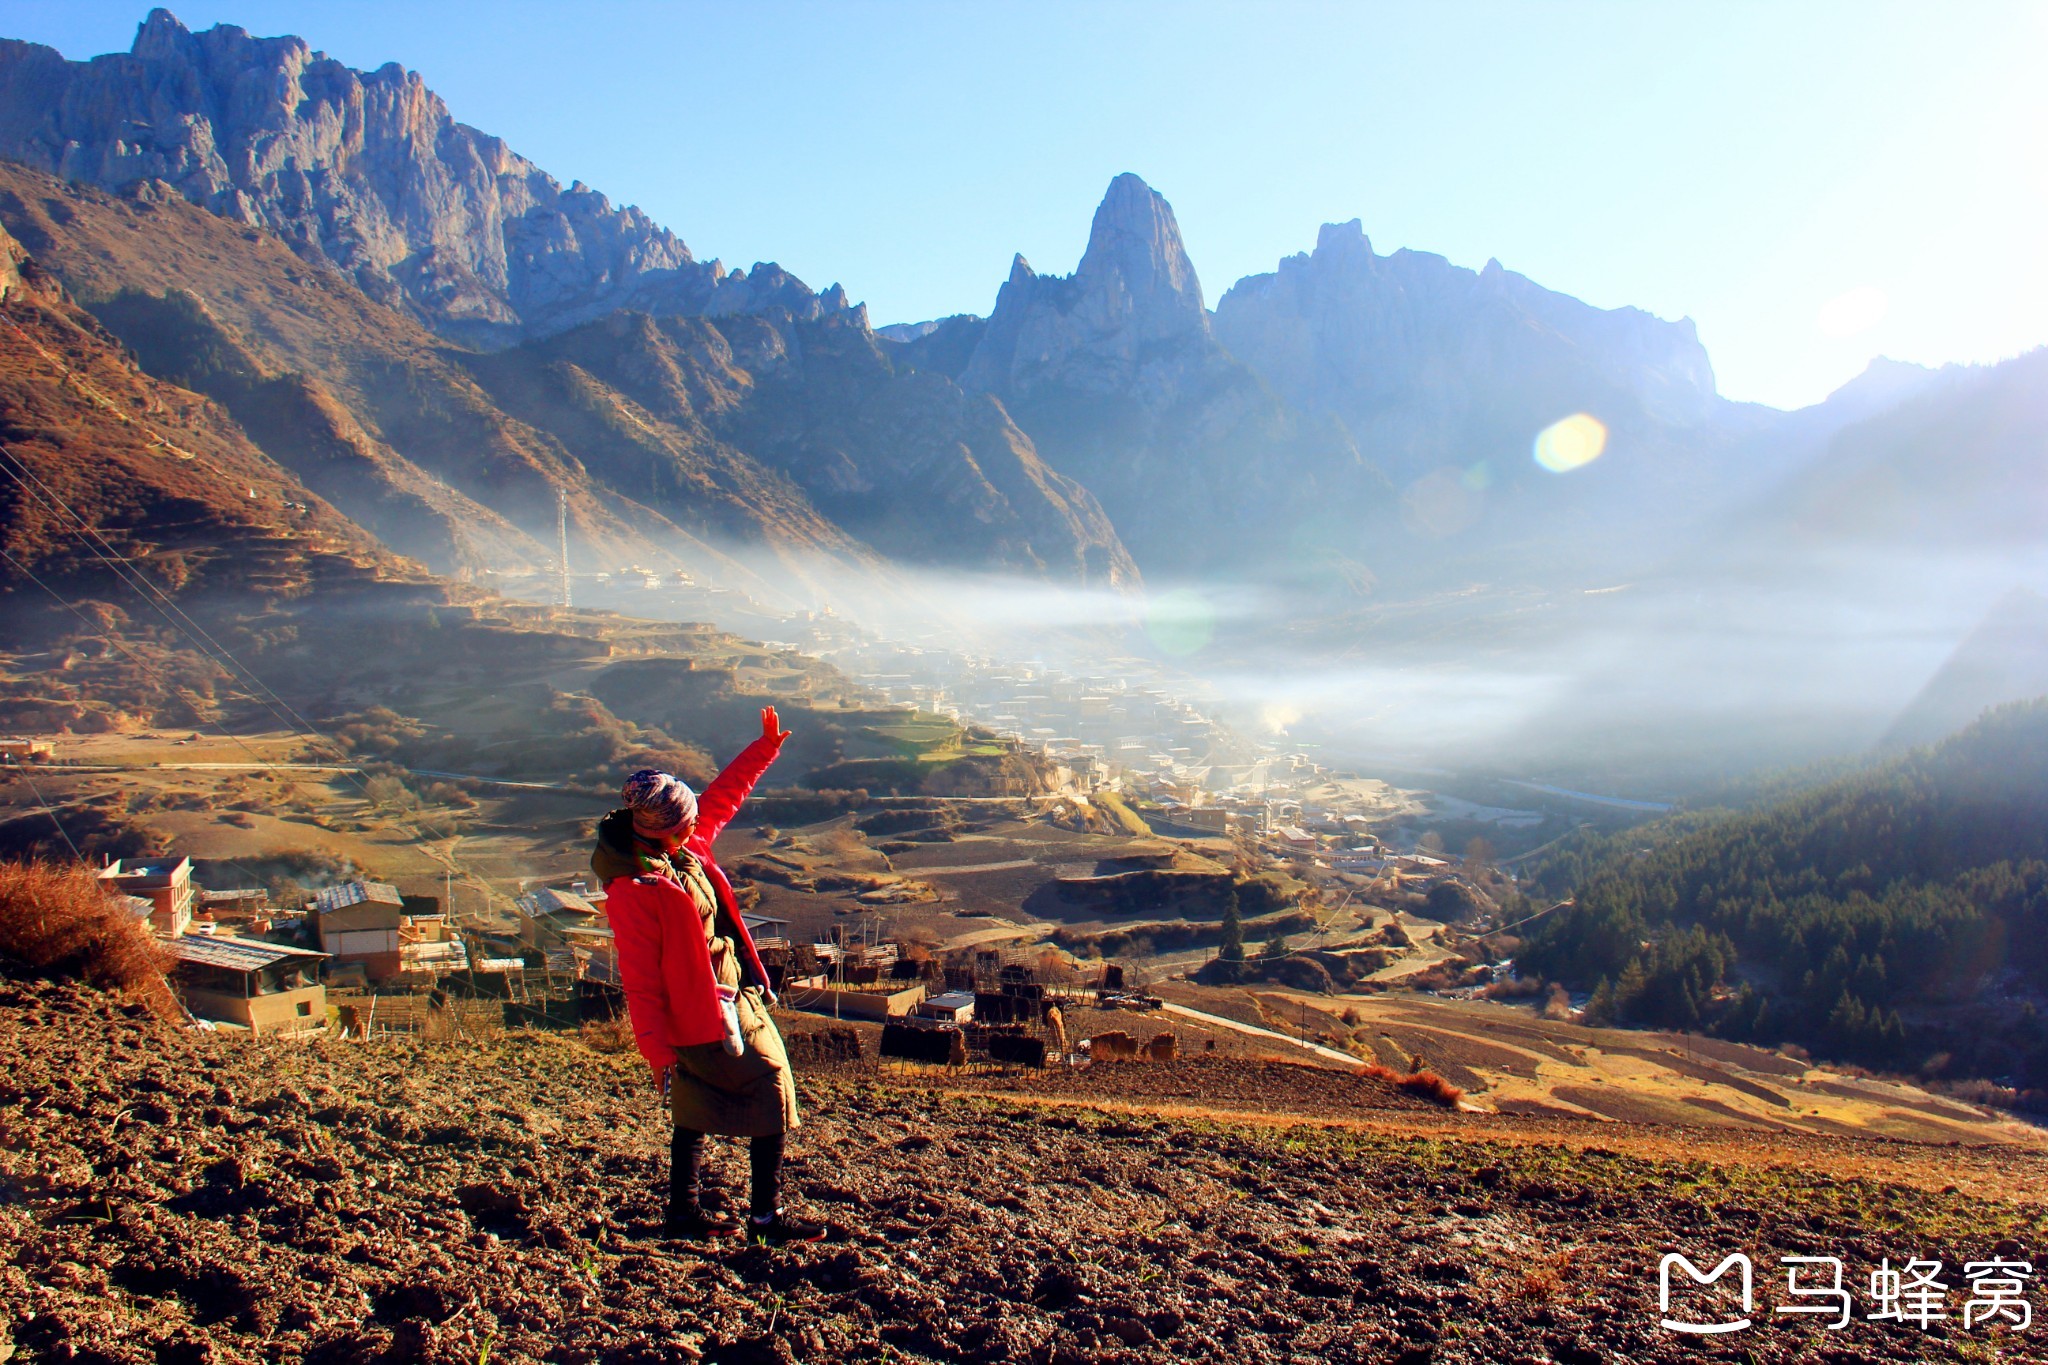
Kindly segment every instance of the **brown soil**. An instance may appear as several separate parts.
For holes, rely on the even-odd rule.
[[[1860,1320],[1840,1335],[1770,1316],[1780,1254],[1839,1254],[1858,1284],[1882,1255],[1962,1261],[2024,1252],[2048,1234],[2040,1156],[1713,1130],[1667,1132],[1673,1160],[1624,1154],[1650,1130],[1381,1106],[1347,1122],[1294,1117],[1295,1087],[1346,1080],[1310,1069],[1182,1068],[1269,1110],[1260,1120],[1220,1123],[1202,1113],[1210,1094],[1140,1097],[1131,1086],[1172,1073],[1113,1068],[1122,1099],[945,1092],[887,1076],[803,1075],[807,1123],[792,1139],[786,1200],[831,1228],[828,1241],[782,1252],[653,1240],[664,1133],[641,1065],[561,1037],[516,1033],[471,1043],[276,1043],[172,1031],[93,992],[0,982],[0,1247],[0,1306],[13,1348],[26,1360],[595,1361],[693,1360],[1173,1361],[1858,1360],[2043,1359],[2026,1336],[1952,1326],[1930,1333]],[[1701,1259],[1742,1248],[1758,1260],[1759,1327],[1724,1344],[1681,1338],[1656,1326],[1656,1261],[1667,1248]],[[716,1144],[712,1192],[730,1205],[743,1171],[738,1152]]]
[[[1364,1111],[1420,1109],[1432,1106],[1385,1083],[1338,1070],[1299,1063],[1204,1056],[1200,1055],[1165,1064],[1143,1061],[1102,1062],[1079,1068],[1055,1067],[1041,1071],[995,1070],[951,1076],[942,1068],[908,1069],[896,1080],[903,1084],[923,1083],[957,1093],[1003,1093],[1193,1107],[1234,1112],[1269,1113],[1276,1109],[1307,1116],[1348,1116]]]

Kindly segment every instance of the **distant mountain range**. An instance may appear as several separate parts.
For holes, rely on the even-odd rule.
[[[276,234],[309,260],[333,264],[375,301],[406,310],[445,336],[488,346],[556,332],[621,309],[696,314],[757,312],[773,308],[804,322],[851,311],[837,288],[820,296],[771,264],[743,273],[695,260],[681,240],[634,208],[617,209],[580,183],[566,188],[495,138],[455,121],[440,98],[394,62],[369,73],[352,70],[293,37],[259,38],[225,24],[194,35],[165,9],[154,9],[141,26],[130,52],[70,63],[48,47],[0,41],[0,152],[51,174],[118,193],[153,182],[232,221]]]
[[[1944,602],[1955,640],[2024,575],[2018,565],[2040,533],[2041,355],[1974,372],[1881,364],[1826,403],[1792,414],[1723,400],[1692,324],[1585,305],[1490,262],[1477,273],[1414,250],[1376,254],[1358,222],[1323,227],[1313,249],[1227,288],[1211,312],[1169,203],[1134,174],[1111,181],[1073,274],[1041,274],[1019,256],[990,313],[876,328],[836,284],[820,293],[771,263],[738,272],[695,259],[675,233],[579,184],[565,188],[496,139],[458,122],[417,76],[394,66],[358,73],[290,38],[260,39],[227,25],[196,34],[155,9],[128,52],[75,63],[36,45],[0,40],[0,226],[159,383],[208,398],[238,439],[390,550],[455,578],[550,569],[558,505],[568,499],[572,560],[582,567],[679,567],[751,592],[804,601],[903,567],[1000,574],[1124,593],[1184,583],[1258,586],[1266,615],[1234,645],[1264,648],[1263,629],[1339,654],[1382,649],[1387,621],[1412,638],[1455,643],[1465,629],[1542,637],[1545,622],[1605,610],[1578,595],[1650,576],[1696,599],[1764,562],[1795,577],[1833,545],[1970,547],[2012,557],[2012,579]],[[1601,436],[1582,468],[1546,467],[1531,456],[1538,434],[1566,419]],[[1447,599],[1482,605],[1453,627],[1386,604]]]

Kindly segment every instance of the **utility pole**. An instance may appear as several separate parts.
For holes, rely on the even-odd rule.
[[[558,489],[558,550],[560,606],[566,610],[572,605],[571,598],[567,540],[568,506],[566,488]]]

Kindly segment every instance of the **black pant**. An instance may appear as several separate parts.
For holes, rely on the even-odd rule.
[[[706,1135],[698,1131],[677,1127],[672,1133],[669,1204],[671,1217],[697,1208]],[[776,1213],[779,1201],[779,1170],[783,1155],[784,1138],[782,1134],[751,1138],[750,1147],[751,1182],[750,1211],[754,1216],[765,1219]]]

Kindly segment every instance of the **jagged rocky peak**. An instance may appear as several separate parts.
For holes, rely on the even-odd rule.
[[[193,34],[167,10],[155,9],[142,24],[130,52],[70,63],[46,46],[0,41],[0,154],[75,181],[145,197],[168,190],[223,216],[278,233],[309,259],[333,263],[381,302],[408,309],[444,335],[489,346],[558,331],[625,306],[666,314],[780,308],[803,320],[847,310],[843,294],[821,298],[790,276],[770,288],[739,287],[714,263],[698,263],[682,240],[634,207],[615,208],[605,196],[577,182],[566,188],[496,138],[458,122],[419,76],[393,63],[366,74],[327,57],[296,37],[258,38],[227,24]]]
[[[1050,380],[1101,390],[1127,388],[1144,350],[1171,340],[1198,348],[1207,343],[1209,326],[1199,284],[1169,203],[1134,173],[1116,176],[1094,216],[1087,248],[1074,274],[1065,277],[1039,275],[1019,253],[960,379],[967,387],[1002,394],[1018,393]]]
[[[1114,178],[1093,219],[1088,245],[1074,278],[1086,288],[1104,290],[1120,285],[1129,323],[1143,334],[1165,336],[1207,326],[1201,287],[1183,243],[1171,206],[1139,177],[1127,172]]]

